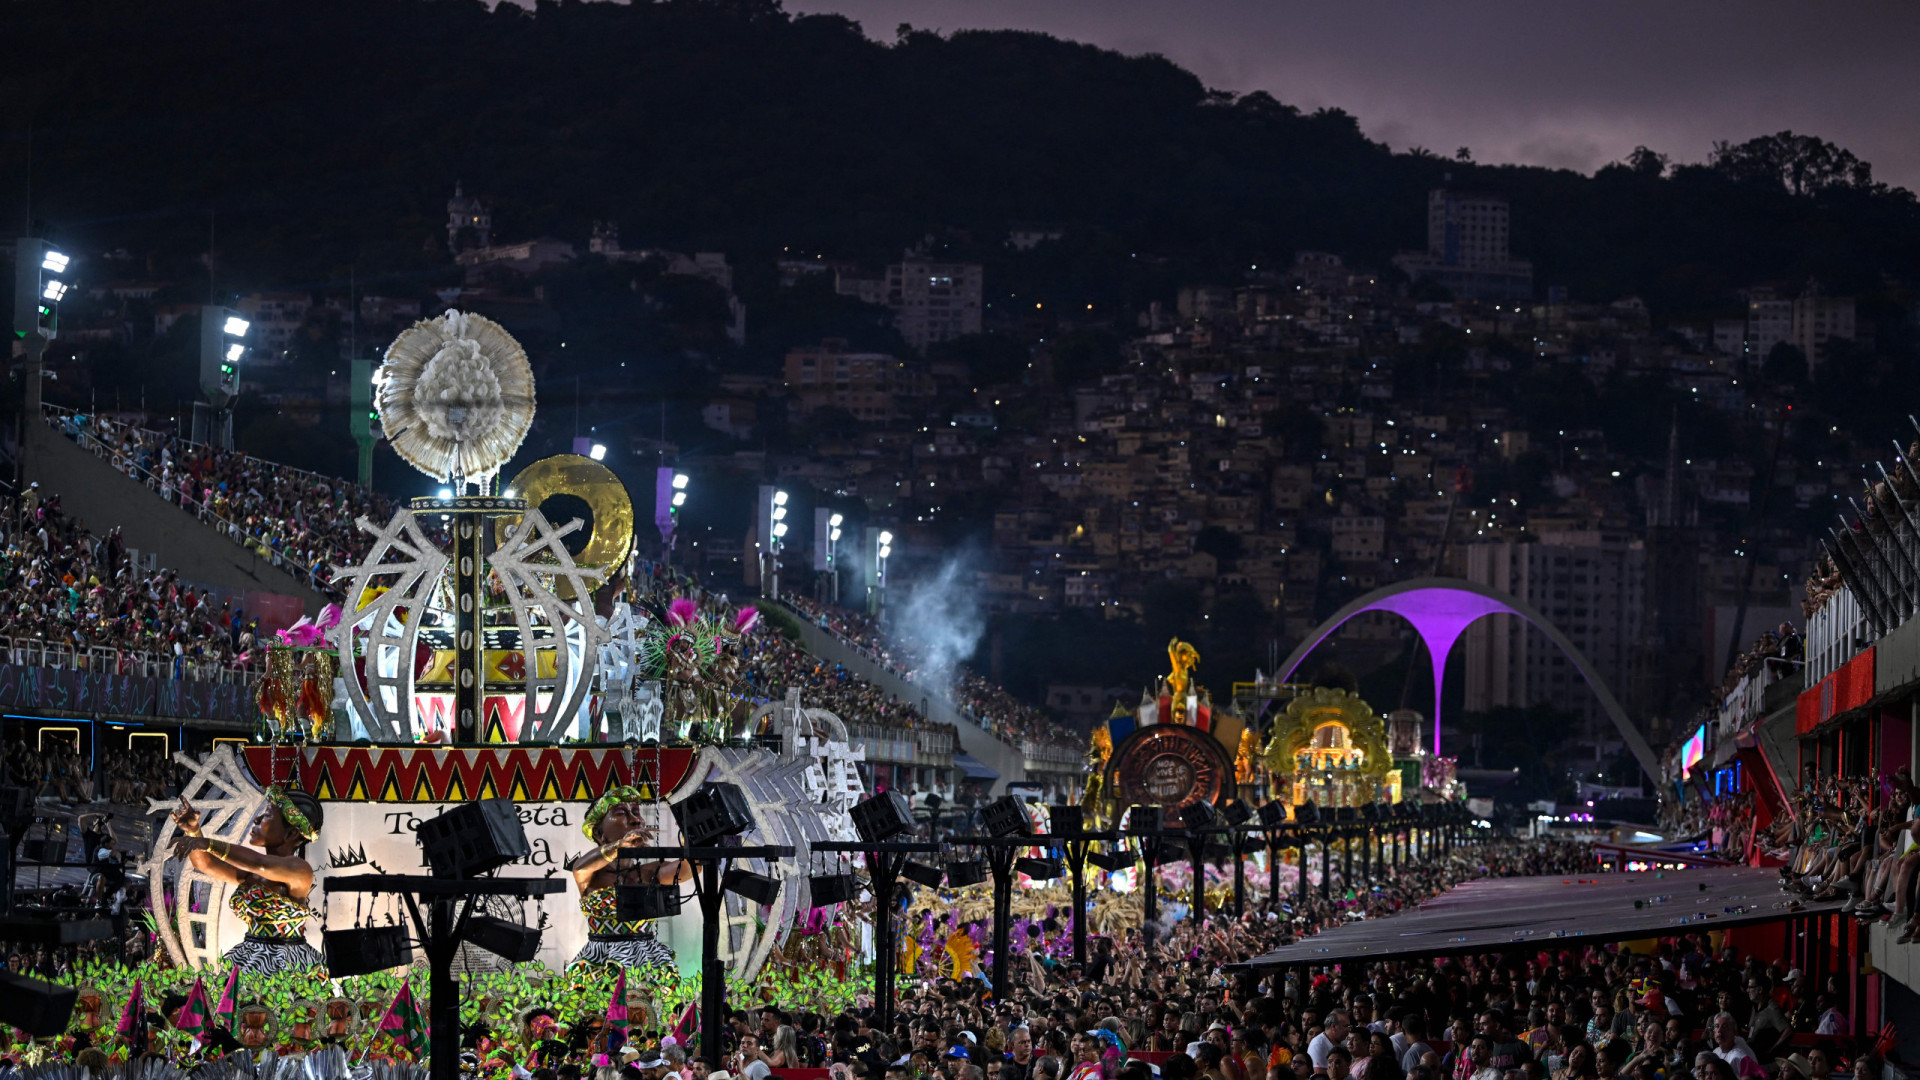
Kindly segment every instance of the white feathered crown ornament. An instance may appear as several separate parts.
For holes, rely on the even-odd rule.
[[[386,436],[403,459],[436,480],[479,484],[482,491],[520,446],[531,425],[535,403],[533,374],[523,348],[502,326],[483,316],[450,310],[443,315],[416,323],[395,339],[375,377],[375,402]]]

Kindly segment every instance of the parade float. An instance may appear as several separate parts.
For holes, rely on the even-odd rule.
[[[815,854],[812,844],[856,839],[848,812],[863,794],[857,766],[863,758],[839,718],[798,699],[754,703],[739,686],[739,654],[755,614],[719,615],[686,598],[649,611],[624,592],[633,525],[632,502],[610,470],[574,455],[539,461],[503,484],[500,471],[518,449],[534,414],[533,380],[524,352],[497,323],[453,311],[403,332],[374,378],[381,423],[397,453],[445,488],[378,521],[357,521],[373,543],[359,564],[334,569],[348,603],[281,635],[258,695],[264,729],[257,745],[175,758],[189,771],[180,805],[155,800],[152,810],[169,813],[146,868],[158,937],[171,963],[193,969],[262,941],[289,945],[282,959],[310,954],[321,932],[395,921],[401,901],[329,889],[347,875],[418,873],[426,863],[416,835],[452,808],[486,799],[511,800],[531,850],[503,873],[577,879],[563,895],[490,901],[491,915],[539,930],[538,962],[559,973],[604,937],[653,938],[687,967],[699,948],[701,918],[692,909],[643,921],[612,909],[611,888],[587,888],[603,871],[632,869],[616,855],[622,836],[601,836],[603,819],[658,846],[681,842],[673,808],[711,782],[731,783],[744,793],[752,823],[743,844],[793,848],[793,858],[740,861],[740,867],[774,883],[756,900],[728,893],[718,951],[731,978],[751,981],[817,907],[810,884],[851,870],[845,854]],[[233,878],[267,859],[304,859],[310,871],[271,897]],[[498,971],[505,962],[463,946],[465,971]],[[261,847],[263,819],[285,849]]]

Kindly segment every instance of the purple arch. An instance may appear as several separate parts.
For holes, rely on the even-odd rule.
[[[1311,652],[1354,616],[1369,611],[1389,611],[1409,621],[1426,645],[1431,659],[1434,696],[1433,735],[1435,756],[1441,753],[1441,715],[1442,686],[1447,658],[1467,626],[1487,615],[1505,613],[1521,617],[1546,635],[1573,662],[1619,730],[1624,741],[1650,777],[1658,777],[1657,761],[1644,738],[1625,714],[1608,687],[1569,639],[1535,610],[1522,601],[1479,584],[1458,579],[1423,578],[1383,587],[1351,602],[1324,622],[1291,653],[1275,677],[1284,683]]]

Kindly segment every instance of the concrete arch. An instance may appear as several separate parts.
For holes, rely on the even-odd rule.
[[[1314,649],[1354,616],[1369,611],[1389,611],[1409,621],[1425,643],[1432,662],[1434,685],[1434,751],[1440,753],[1440,702],[1446,659],[1468,625],[1489,614],[1508,613],[1524,619],[1548,637],[1571,661],[1597,697],[1627,745],[1649,777],[1659,778],[1658,760],[1597,671],[1567,637],[1536,610],[1523,601],[1480,584],[1453,578],[1418,578],[1382,587],[1347,604],[1322,624],[1291,653],[1275,676],[1284,682]]]

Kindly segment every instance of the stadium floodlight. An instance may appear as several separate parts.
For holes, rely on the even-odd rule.
[[[775,522],[782,521],[786,517],[787,511],[785,507],[776,505],[772,512],[772,517]]]
[[[62,300],[68,289],[67,284],[59,280],[48,280],[42,294],[43,298],[56,303]]]
[[[878,554],[880,558],[884,559],[890,557],[891,551],[890,546],[882,546],[879,550]]]
[[[673,477],[671,483],[672,488],[677,491],[683,491],[687,488],[689,481],[687,474],[681,473],[676,473]]]
[[[674,492],[671,501],[671,507],[676,508],[683,506],[687,497],[687,493],[683,490]]]
[[[226,318],[222,331],[230,336],[241,337],[246,335],[250,328],[250,321],[235,315],[231,315]]]
[[[55,273],[65,273],[70,261],[68,256],[58,251],[49,250],[44,253],[42,264],[42,269]]]
[[[883,547],[890,546],[893,540],[893,534],[889,531],[882,531],[878,536],[879,544]]]
[[[602,461],[605,457],[607,450],[603,444],[596,443],[592,445],[588,456],[595,461]]]
[[[843,516],[838,513],[833,513],[829,518],[828,524],[837,531],[843,523]]]
[[[785,491],[775,491],[773,498],[773,505],[777,507],[784,507],[788,501],[789,497]]]
[[[788,526],[783,522],[774,524],[773,531],[774,538],[784,538],[788,530]]]
[[[836,542],[840,540],[842,535],[842,530],[836,527],[831,530],[829,536],[830,541]]]
[[[230,345],[226,353],[226,358],[229,363],[236,363],[244,357],[245,347],[243,344],[237,342]]]

